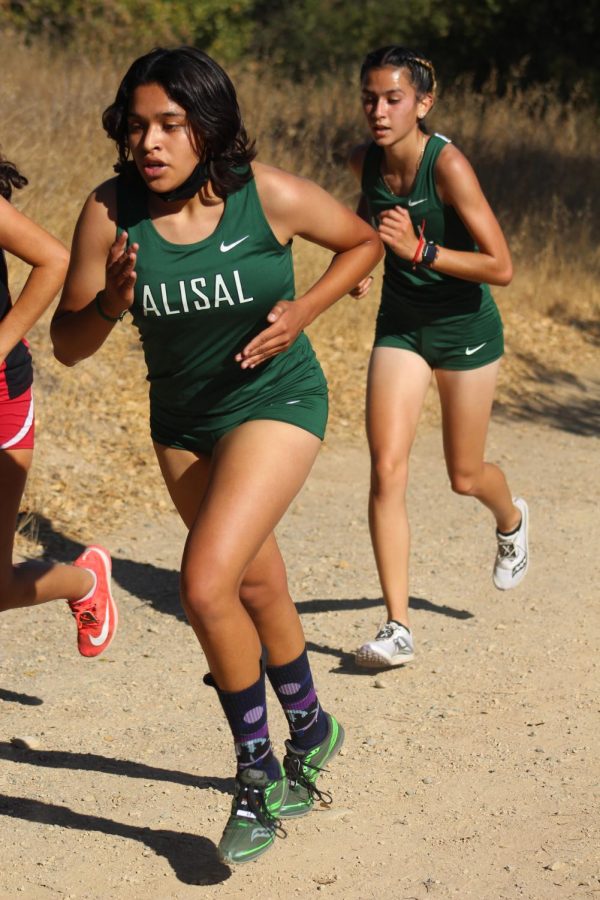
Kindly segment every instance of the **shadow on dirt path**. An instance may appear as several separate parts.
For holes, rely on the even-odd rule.
[[[168,861],[179,881],[192,885],[211,885],[225,882],[231,875],[231,870],[218,860],[215,845],[207,838],[184,832],[133,826],[107,818],[75,812],[68,807],[39,801],[25,797],[0,795],[0,815],[10,818],[86,832],[96,832],[140,842]]]
[[[592,378],[580,378],[567,371],[552,369],[530,355],[519,352],[518,357],[527,366],[528,372],[522,391],[514,389],[510,391],[508,398],[494,404],[494,416],[512,421],[522,421],[549,426],[558,430],[585,437],[594,437],[600,435],[600,382]]]
[[[160,768],[129,760],[106,757],[98,754],[63,751],[41,751],[23,750],[7,742],[0,742],[0,759],[46,768],[67,769],[74,771],[92,771],[124,777],[166,782],[199,789],[215,788],[223,793],[232,793],[234,780],[208,776],[199,776],[184,772]]]

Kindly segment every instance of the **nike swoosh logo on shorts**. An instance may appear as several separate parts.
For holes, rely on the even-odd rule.
[[[299,400],[292,400],[290,401],[286,401],[286,405],[292,405],[297,404],[301,401]]]
[[[479,350],[485,346],[487,342],[484,342],[476,347],[472,348],[467,347],[465,351],[466,356],[467,355],[471,355]]]
[[[424,199],[416,200],[409,200],[408,202],[408,206],[411,207],[418,205],[424,202],[426,202],[427,198],[422,198]]]
[[[223,254],[229,251],[240,244],[247,239],[248,239],[249,235],[246,235],[240,239],[230,244],[226,244],[223,240],[221,243],[220,250]]]

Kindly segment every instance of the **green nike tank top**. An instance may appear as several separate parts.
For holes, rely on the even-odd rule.
[[[132,314],[134,325],[138,328],[148,370],[151,404],[166,410],[173,419],[229,414],[262,397],[267,401],[313,384],[326,391],[326,382],[308,338],[302,333],[291,347],[256,368],[243,370],[233,358],[254,336],[269,325],[265,318],[277,301],[295,299],[291,243],[283,247],[275,237],[264,214],[253,178],[226,199],[223,214],[215,231],[207,239],[189,244],[173,244],[161,236],[148,215],[146,186],[136,178],[120,176],[117,181],[118,233],[126,229],[130,243],[139,243]]]
[[[407,210],[416,233],[424,220],[425,238],[442,247],[471,252],[478,250],[475,243],[453,207],[443,204],[437,193],[434,174],[435,165],[441,151],[451,140],[435,133],[428,140],[412,191],[408,196],[401,197],[391,193],[382,176],[383,150],[374,143],[370,144],[366,152],[362,175],[362,191],[367,201],[374,226],[378,226],[378,216],[384,210],[399,206]],[[488,285],[470,282],[421,266],[413,270],[411,262],[403,259],[386,246],[382,295],[382,304],[395,304],[400,300],[404,303],[421,307],[442,304],[451,306],[457,312],[478,307],[483,300],[493,301]]]

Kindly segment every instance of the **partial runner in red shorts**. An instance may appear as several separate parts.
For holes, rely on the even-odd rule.
[[[76,620],[79,652],[86,657],[98,656],[110,644],[117,625],[117,610],[110,591],[111,558],[105,549],[97,546],[88,547],[72,565],[56,564],[32,559],[15,565],[13,559],[15,524],[32,459],[35,427],[32,389],[33,373],[31,357],[25,335],[47,308],[62,285],[68,262],[68,253],[61,243],[13,207],[9,202],[13,188],[23,187],[27,182],[14,165],[0,155],[0,611],[35,605],[56,599],[66,599]],[[31,267],[31,272],[15,305],[11,302],[4,251],[10,252]]]
[[[34,442],[35,423],[33,394],[30,386],[24,393],[13,399],[0,400],[0,450],[15,450],[24,449],[33,450]]]

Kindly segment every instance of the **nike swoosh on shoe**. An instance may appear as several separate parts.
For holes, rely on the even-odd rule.
[[[101,646],[105,641],[109,632],[110,624],[110,602],[107,602],[106,615],[100,634],[96,637],[89,635],[89,641],[95,646]]]

